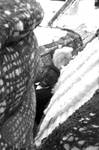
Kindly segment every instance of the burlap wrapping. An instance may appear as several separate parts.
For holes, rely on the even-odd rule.
[[[33,146],[33,135],[32,131],[34,122],[35,114],[35,109],[36,105],[35,98],[34,82],[36,74],[36,67],[39,61],[38,50],[38,46],[36,38],[33,32],[33,30],[41,21],[43,17],[43,13],[42,9],[38,3],[34,0],[10,0],[4,1],[6,0],[0,0],[0,150],[4,149],[26,148],[30,150]]]

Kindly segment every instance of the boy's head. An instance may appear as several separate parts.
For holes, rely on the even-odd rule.
[[[62,67],[66,66],[68,64],[72,57],[72,52],[74,50],[70,47],[66,47],[56,50],[53,56],[53,62],[56,67],[60,70],[62,69]]]

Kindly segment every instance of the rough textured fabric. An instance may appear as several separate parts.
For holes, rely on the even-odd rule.
[[[13,113],[4,123],[1,129],[0,133],[1,137],[0,142],[1,149],[3,149],[3,147],[12,148],[10,149],[21,148],[25,148],[32,149],[33,147],[33,128],[35,113],[35,92],[33,86],[28,92],[28,89],[25,95],[24,93],[23,101],[22,105],[20,105],[16,112]]]
[[[34,66],[38,65],[37,64],[35,60],[37,57],[36,58],[36,53],[37,47],[36,49],[37,43],[35,37],[33,33],[31,33],[22,40],[15,44],[15,42],[12,46],[6,47],[2,50],[3,54],[2,53],[1,57],[0,68],[1,66],[0,75],[0,125],[0,130],[1,139],[0,144],[1,146],[3,141],[8,145],[23,147],[23,143],[22,143],[28,135],[29,137],[28,133],[30,129],[32,135],[32,131],[35,114],[35,97],[34,92],[35,94],[34,88],[32,89],[33,84],[36,73]],[[4,139],[2,142],[2,138]],[[33,138],[32,141],[33,143]]]
[[[43,17],[43,13],[42,9],[39,4],[34,0],[10,0],[4,1],[6,0],[0,0],[0,46],[4,45],[5,43],[9,43],[9,42],[17,40],[24,37],[28,31],[33,30],[41,21]]]
[[[89,101],[85,104],[70,117],[69,117],[67,121],[62,124],[53,131],[51,135],[50,135],[45,139],[42,142],[40,150],[77,150],[98,150],[99,148],[99,107],[98,109],[99,103],[99,93],[96,93],[90,101]]]
[[[36,38],[32,30],[40,23],[43,17],[43,13],[40,5],[33,0],[0,0],[0,150],[7,150],[18,149],[24,148],[29,150],[33,149],[33,127],[35,115],[36,102],[35,101],[35,94],[34,83],[36,75],[37,66],[39,61],[38,46]]]

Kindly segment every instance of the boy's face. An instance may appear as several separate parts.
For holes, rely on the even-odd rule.
[[[73,49],[69,47],[65,47],[60,49],[59,49],[55,51],[53,58],[53,62],[56,67],[60,70],[65,66],[68,64],[72,57],[72,51]]]

